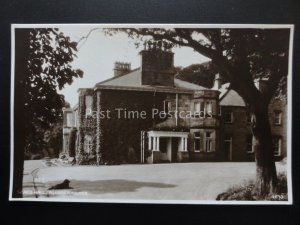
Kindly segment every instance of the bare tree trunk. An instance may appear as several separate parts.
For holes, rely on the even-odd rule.
[[[272,193],[274,193],[277,185],[277,176],[275,163],[273,149],[272,136],[269,118],[268,115],[268,105],[262,101],[255,106],[252,114],[252,129],[254,140],[254,148],[256,163],[256,179],[255,192],[260,196],[266,196]]]

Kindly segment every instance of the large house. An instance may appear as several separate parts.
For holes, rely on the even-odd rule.
[[[124,162],[135,163],[184,162],[195,161],[253,161],[254,157],[252,146],[251,119],[247,112],[247,108],[243,100],[234,90],[230,89],[228,84],[223,84],[222,78],[217,74],[215,77],[214,86],[210,89],[175,78],[174,62],[174,54],[170,50],[157,46],[149,46],[140,52],[141,58],[141,66],[133,71],[129,63],[115,62],[114,77],[96,84],[93,88],[83,88],[78,90],[79,98],[78,105],[73,108],[64,108],[63,138],[64,142],[62,156],[75,157],[77,164],[85,164],[120,163]],[[273,99],[269,109],[273,135],[274,150],[277,160],[286,156],[287,128],[287,122],[286,101],[279,99]],[[257,81],[258,87],[263,81]]]

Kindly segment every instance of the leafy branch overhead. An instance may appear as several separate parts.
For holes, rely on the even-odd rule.
[[[105,32],[109,34],[113,34],[117,32],[123,32],[127,33],[129,37],[136,38],[143,41],[151,39],[155,41],[159,40],[163,40],[168,42],[175,46],[183,47],[190,47],[195,51],[211,59],[213,63],[224,78],[230,82],[232,88],[238,92],[248,104],[253,104],[253,99],[262,98],[264,101],[269,102],[276,92],[279,85],[283,90],[286,83],[286,78],[288,70],[289,29],[222,29],[178,28],[167,29],[155,28],[119,28],[117,29],[106,29]],[[253,80],[257,78],[267,78],[268,82],[263,90],[256,90]],[[250,97],[250,95],[256,97],[254,98]]]

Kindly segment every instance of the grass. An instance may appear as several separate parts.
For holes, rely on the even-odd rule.
[[[254,181],[249,181],[245,184],[244,184],[230,188],[225,192],[222,193],[217,196],[216,200],[222,200],[226,201],[227,200],[248,201],[286,201],[288,200],[287,191],[287,181],[286,174],[283,173],[278,175],[278,184],[277,188],[276,193],[271,194],[263,197],[256,194],[254,190],[255,184],[254,186]]]

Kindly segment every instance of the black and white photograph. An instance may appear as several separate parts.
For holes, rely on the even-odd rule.
[[[183,204],[270,204],[289,205],[293,203],[292,186],[292,151],[291,147],[292,103],[292,55],[294,25],[240,24],[73,24],[11,24],[11,125],[10,201],[75,202]]]

